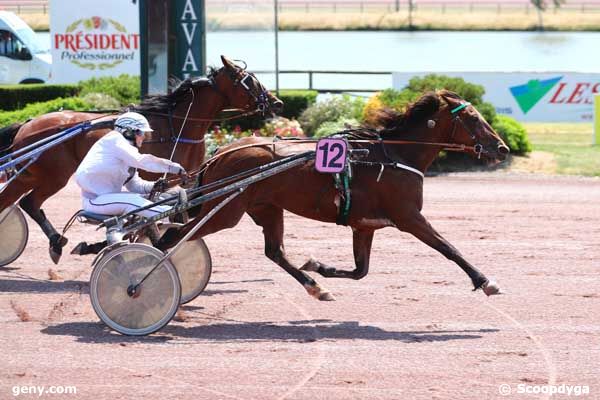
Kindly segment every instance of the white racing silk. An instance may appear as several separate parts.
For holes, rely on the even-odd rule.
[[[137,172],[137,168],[154,173],[179,173],[185,171],[180,164],[148,154],[141,154],[136,147],[132,145],[118,132],[112,131],[94,144],[81,163],[75,174],[75,180],[82,190],[83,204],[83,209],[90,212],[107,215],[121,215],[150,204],[150,201],[140,195],[151,193],[154,182],[143,180]],[[169,210],[169,206],[156,206],[140,214],[147,217]],[[123,191],[124,184],[128,191]]]
[[[96,142],[89,151],[79,166],[75,174],[75,180],[82,190],[82,197],[89,199],[93,199],[101,195],[113,193],[121,193],[124,184],[128,191],[145,195],[151,191],[153,183],[140,178],[136,170],[131,178],[131,168],[140,169],[155,173],[176,173],[184,171],[180,164],[148,154],[141,154],[136,147],[132,145],[118,132],[112,131]]]

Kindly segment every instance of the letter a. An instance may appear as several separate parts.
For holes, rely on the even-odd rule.
[[[198,69],[192,53],[191,49],[189,49],[186,55],[185,61],[182,68],[182,71],[189,71],[188,66],[192,66],[191,70],[194,71],[198,71]]]
[[[197,17],[192,4],[191,0],[186,0],[186,2],[181,18],[182,21],[188,19],[193,20],[197,20]],[[189,19],[187,16],[189,13]]]

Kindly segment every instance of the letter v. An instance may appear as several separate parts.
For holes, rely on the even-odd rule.
[[[188,45],[191,45],[197,24],[198,23],[192,23],[192,28],[191,32],[189,32],[188,23],[182,23],[182,28],[186,37]]]

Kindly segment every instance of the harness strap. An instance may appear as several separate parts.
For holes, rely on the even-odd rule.
[[[351,185],[353,173],[348,154],[346,162],[346,165],[343,171],[334,175],[334,184],[337,190],[341,200],[336,218],[336,224],[338,225],[347,226],[352,203]]]
[[[393,164],[394,167],[406,170],[414,173],[420,176],[424,179],[425,176],[424,175],[421,171],[415,168],[411,167],[407,165],[396,162],[396,163]]]
[[[384,167],[389,167],[403,169],[411,172],[416,174],[424,179],[424,174],[420,170],[398,162],[388,163],[379,162],[361,161],[352,161],[353,165],[354,164],[369,166],[375,166],[380,167],[380,173],[378,177],[377,182],[378,182],[381,176]]]
[[[172,136],[171,141],[178,143],[187,144],[200,144],[204,142],[205,142],[205,138],[199,139],[194,139],[180,138],[178,139]]]

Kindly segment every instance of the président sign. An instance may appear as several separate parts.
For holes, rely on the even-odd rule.
[[[121,74],[140,75],[140,67],[139,7],[131,1],[115,0],[79,0],[75,6],[71,1],[51,0],[50,12],[51,50],[53,62],[52,73],[52,83],[73,83],[94,77],[107,76],[116,76]]]

